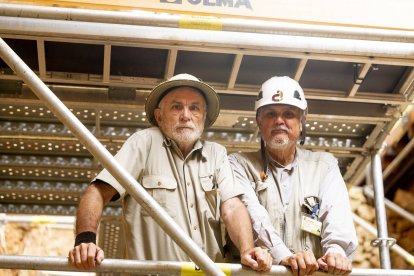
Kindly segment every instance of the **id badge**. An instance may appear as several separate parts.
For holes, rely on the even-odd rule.
[[[302,215],[301,230],[302,230],[315,235],[319,237],[321,236],[322,222],[319,221],[315,219],[312,219],[310,216],[303,214]]]

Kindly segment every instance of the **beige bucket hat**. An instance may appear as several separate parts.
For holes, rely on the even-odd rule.
[[[145,106],[146,116],[149,122],[153,125],[157,125],[157,123],[154,114],[154,110],[157,108],[160,101],[166,94],[165,93],[169,90],[175,87],[185,86],[190,87],[196,88],[202,92],[206,100],[207,104],[207,116],[205,124],[206,128],[212,125],[216,120],[219,114],[220,110],[219,103],[219,99],[216,91],[212,87],[193,76],[189,74],[178,74],[163,82],[158,85],[152,90],[147,99]]]

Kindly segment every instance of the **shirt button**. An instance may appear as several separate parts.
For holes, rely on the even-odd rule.
[[[191,183],[187,182],[187,185],[190,186],[190,184]]]
[[[161,182],[158,182],[157,185],[160,186],[161,186]]]
[[[190,205],[190,208],[193,208],[194,204],[192,202]]]
[[[196,230],[197,230],[197,226],[194,226],[193,229]]]

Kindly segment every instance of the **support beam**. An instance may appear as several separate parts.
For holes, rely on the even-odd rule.
[[[309,24],[263,20],[257,20],[233,18],[213,18],[214,22],[220,21],[223,31],[236,32],[249,32],[279,34],[285,34],[299,36],[326,37],[381,41],[390,41],[410,43],[414,42],[414,32],[410,31],[387,29],[368,28],[344,26],[336,26],[313,24]],[[181,16],[177,15],[162,13],[137,13],[114,11],[83,9],[78,8],[48,7],[25,5],[1,4],[0,7],[3,16],[52,19],[56,20],[97,22],[133,25],[142,25],[178,28]],[[204,17],[205,21],[210,18]]]
[[[380,126],[376,128],[375,132],[382,132],[380,128],[385,123],[393,120],[390,118],[384,117],[341,115],[331,115],[311,113],[307,115],[307,121],[329,122],[348,123],[371,124],[380,124]],[[94,100],[74,101],[71,98],[67,100],[63,97],[62,98],[68,107],[75,108],[91,108],[91,106],[98,106],[102,109],[107,110],[115,110],[119,109],[137,111],[135,110],[144,111],[144,102],[133,102],[117,103],[93,101]],[[236,121],[238,117],[255,117],[255,112],[250,110],[237,110],[221,109],[220,115],[217,122],[230,116],[232,121]],[[9,98],[2,98],[2,104],[19,105],[17,104],[35,106],[42,104],[39,100],[35,99]],[[367,149],[367,144],[363,146]],[[371,135],[373,140],[376,138]]]
[[[351,180],[352,177],[356,175],[357,170],[359,167],[364,158],[362,155],[358,155],[348,167],[343,177],[345,182],[349,185],[353,186],[353,184]]]
[[[46,77],[46,64],[45,51],[44,40],[42,39],[38,39],[37,41],[36,39],[37,47],[38,62],[39,70],[39,75],[41,79],[45,79]]]
[[[233,89],[235,85],[236,79],[237,81],[237,76],[239,71],[243,56],[242,54],[236,54],[234,58],[233,64],[232,66],[230,75],[229,80],[227,84],[227,88],[229,89]]]
[[[408,71],[407,75],[403,84],[399,90],[398,93],[404,95],[408,102],[412,102],[414,99],[414,68],[412,67],[408,69]]]
[[[351,165],[352,168],[354,168],[354,172],[351,176],[348,172],[347,174],[347,179],[349,179],[349,184],[353,186],[358,186],[361,182],[365,180],[365,173],[364,173],[371,159],[370,156],[366,155],[366,156],[362,157],[361,156],[362,160],[358,159],[355,159]],[[363,148],[374,148],[377,138],[383,130],[384,126],[385,128],[385,124],[384,122],[382,123],[378,123],[368,138],[365,142],[363,146]]]
[[[110,83],[110,74],[111,56],[111,45],[109,44],[105,44],[104,48],[103,69],[103,83],[108,84]]]
[[[372,153],[371,168],[371,177],[373,182],[374,190],[374,197],[376,218],[376,222],[378,230],[377,246],[379,247],[380,258],[381,268],[386,269],[391,269],[390,255],[389,248],[390,247],[387,226],[386,213],[384,203],[384,190],[382,176],[381,158],[377,152]]]
[[[206,47],[217,47],[230,49],[239,48],[255,50],[259,49],[277,51],[286,51],[308,53],[321,53],[328,54],[334,52],[338,54],[374,57],[390,57],[402,59],[410,59],[414,50],[414,44],[408,43],[346,39],[336,39],[330,38],[286,35],[213,31],[159,27],[82,22],[9,17],[3,16],[0,20],[0,34],[48,36],[64,38],[85,38],[97,41],[121,42],[126,40],[134,42],[161,43],[165,45],[175,44],[175,46],[196,45]]]
[[[294,79],[299,82],[300,79],[303,73],[308,60],[309,59],[301,59],[296,69]]]
[[[167,58],[165,70],[164,77],[166,80],[172,77],[174,74],[176,63],[178,51],[174,48],[168,51],[168,56]]]
[[[151,89],[162,81],[161,79],[130,77],[126,78],[117,76],[111,76],[111,81],[107,84],[103,84],[101,75],[79,74],[71,74],[69,78],[67,73],[57,72],[49,72],[47,76],[47,81],[51,83],[57,83],[76,86],[80,86],[82,85],[89,86],[106,87],[110,85],[121,87],[132,87],[140,89],[140,92],[149,93]],[[319,89],[305,89],[304,92],[305,92],[307,100],[319,100],[341,102],[367,103],[378,104],[399,105],[408,104],[405,96],[401,94],[387,93],[357,92],[359,93],[353,97],[348,97],[347,94],[342,91],[327,90]],[[219,94],[242,95],[256,97],[259,87],[251,85],[238,85],[237,89],[231,89],[227,88],[227,84],[219,83],[208,83],[217,89],[216,90]],[[0,75],[0,80],[19,80],[18,76],[12,75]]]
[[[383,178],[386,179],[390,174],[395,169],[399,166],[402,160],[413,151],[414,147],[414,139],[411,139],[409,143],[404,147],[392,161],[385,169],[383,173]]]
[[[362,68],[356,68],[354,69],[359,71],[358,72],[356,75],[356,77],[355,82],[353,86],[350,90],[348,94],[348,97],[354,97],[359,88],[364,80],[371,67],[371,63],[365,63]],[[354,66],[359,66],[359,64],[354,64]]]
[[[290,58],[301,59],[305,58],[311,60],[330,61],[334,60],[338,62],[359,63],[374,63],[380,65],[403,66],[412,66],[414,63],[414,58],[402,58],[378,56],[365,56],[328,52],[323,53],[300,51],[292,51],[288,49],[284,50],[270,50],[259,48],[255,49],[251,49],[236,47],[236,48],[205,46],[207,45],[180,45],[180,51],[191,51],[228,54],[238,54],[258,56],[266,56],[284,58]],[[1,24],[0,27],[0,34],[3,38],[35,40],[41,38],[46,41],[89,44],[101,44],[103,45],[109,41],[96,38],[92,39],[87,37],[60,37],[57,35],[45,35],[7,32],[8,33],[1,32]],[[155,49],[163,49],[168,50],[177,46],[166,43],[162,43],[154,41],[147,42],[145,41],[138,41],[120,40],[118,41],[111,41],[113,45],[128,47],[134,47]]]

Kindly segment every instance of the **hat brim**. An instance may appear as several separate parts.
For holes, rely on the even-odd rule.
[[[160,99],[166,95],[165,92],[175,87],[185,86],[190,87],[196,88],[202,92],[206,100],[207,106],[207,112],[205,126],[207,128],[214,124],[219,114],[220,109],[219,104],[219,100],[218,96],[216,92],[212,87],[205,83],[200,81],[178,79],[178,80],[167,81],[160,84],[154,88],[148,97],[146,101],[145,108],[146,116],[148,120],[151,124],[156,126],[157,124],[154,114],[156,107],[157,109]]]

